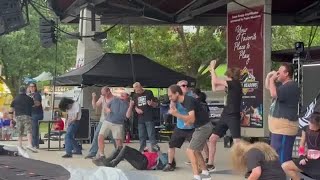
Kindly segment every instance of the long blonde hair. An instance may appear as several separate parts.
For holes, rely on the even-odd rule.
[[[241,140],[241,141],[234,144],[231,149],[231,159],[232,165],[234,170],[241,173],[246,173],[247,169],[247,164],[246,166],[247,161],[246,158],[246,154],[250,149],[254,148],[259,150],[264,154],[265,160],[266,161],[274,161],[278,159],[278,156],[276,152],[272,147],[265,143],[261,142],[257,142],[253,144],[251,144],[248,142]]]

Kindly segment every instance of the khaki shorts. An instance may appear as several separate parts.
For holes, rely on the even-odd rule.
[[[16,116],[17,129],[18,131],[19,137],[22,137],[25,133],[29,134],[27,133],[32,133],[32,129],[31,116],[23,115],[19,116]]]
[[[116,124],[106,121],[104,121],[102,125],[100,130],[99,135],[102,135],[109,134],[111,130],[112,134],[112,135],[114,139],[118,139],[122,140],[124,139],[124,135],[123,126],[122,124]]]
[[[189,145],[189,149],[191,149],[195,151],[202,151],[206,143],[208,138],[209,138],[212,133],[213,129],[213,126],[211,122],[208,122],[208,123],[198,128],[195,128],[195,130],[192,136],[192,138]]]

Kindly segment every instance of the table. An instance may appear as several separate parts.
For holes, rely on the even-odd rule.
[[[55,120],[41,120],[40,122],[39,120],[39,128],[41,123],[48,123],[48,145],[47,149],[48,151],[52,149],[56,149],[61,150],[61,136],[59,139],[59,148],[52,148],[50,147],[51,133],[52,124],[53,124],[58,121]],[[40,133],[39,131],[39,136],[40,134]],[[40,132],[40,129],[40,128],[39,129]]]

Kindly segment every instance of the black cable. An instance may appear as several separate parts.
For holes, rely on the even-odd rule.
[[[233,2],[239,5],[240,6],[252,11],[258,11],[254,9],[244,5],[240,3],[235,0],[230,0]],[[272,13],[266,12],[264,11],[262,12],[263,14],[272,15]]]
[[[128,28],[128,32],[129,44],[130,55],[131,65],[132,74],[133,78],[133,83],[137,82],[136,81],[135,71],[134,67],[133,54],[132,46],[131,41],[131,29],[129,24]]]
[[[310,48],[314,39],[315,36],[318,28],[318,26],[315,27],[315,30],[313,25],[311,28],[309,37],[308,48]]]
[[[61,29],[55,25],[53,27],[57,29],[59,31],[63,33],[74,37],[81,38],[87,38],[94,37],[98,35],[100,35],[106,33],[112,29],[120,23],[123,19],[122,17],[117,23],[113,25],[109,28],[106,30],[102,32],[97,33],[94,35],[84,36],[80,36],[69,33]],[[29,1],[31,2],[29,2],[30,4],[33,8],[42,18],[48,22],[52,23],[49,21],[51,20],[49,20],[37,9],[33,3],[34,2]]]
[[[55,11],[55,12],[58,16],[61,15],[65,15],[81,19],[82,20],[86,20],[91,21],[92,19],[93,18],[80,17],[76,15],[70,14],[65,14],[59,11]],[[49,6],[46,6],[42,5],[35,1],[33,1],[34,5],[37,5],[38,7],[44,9],[42,10],[46,10],[53,11],[53,9],[48,7]],[[96,18],[96,21],[100,21],[102,19],[100,18]]]
[[[42,5],[34,1],[32,2],[37,5],[41,8],[45,10],[47,10],[54,11],[58,16],[62,15],[66,15],[69,16],[83,20],[93,21],[92,20],[94,19],[92,18],[80,17],[76,15],[65,13],[64,13],[60,11],[55,10],[55,11],[51,8],[50,8],[47,6]],[[105,17],[95,18],[95,21],[99,21],[111,19],[116,19],[125,17],[128,15],[122,15],[124,16],[114,17],[108,17],[110,18]]]
[[[311,58],[310,52],[311,48],[311,46],[315,37],[318,27],[319,26],[312,26],[310,32],[309,37],[307,50],[306,55],[306,60],[310,60]]]
[[[55,83],[57,74],[57,69],[58,53],[58,42],[56,42],[55,45],[56,45],[55,54],[55,62],[53,82],[53,87],[52,102],[52,120],[54,120],[54,114],[55,98],[55,89],[56,85],[55,87],[56,81]],[[58,37],[58,34],[57,35]]]

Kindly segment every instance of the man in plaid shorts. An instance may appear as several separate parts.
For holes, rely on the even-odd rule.
[[[37,152],[37,150],[36,149],[32,147],[32,124],[31,119],[32,107],[34,106],[34,102],[32,98],[26,95],[26,90],[24,87],[20,87],[19,91],[19,95],[12,101],[11,106],[12,110],[9,113],[12,119],[13,115],[15,116],[15,119],[17,126],[19,137],[18,136],[19,147],[22,148],[22,138],[24,135],[26,131],[27,134],[28,144],[26,148],[33,152]]]

